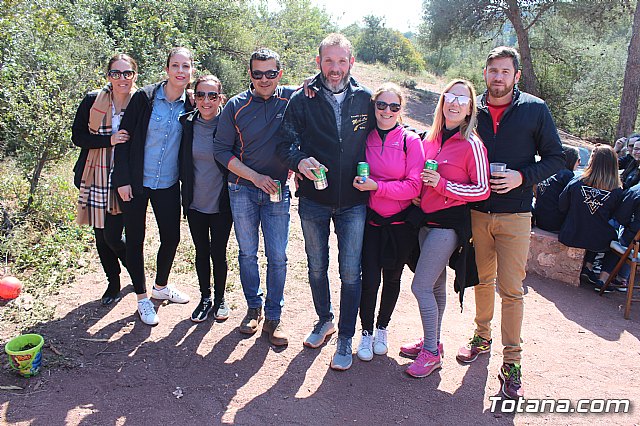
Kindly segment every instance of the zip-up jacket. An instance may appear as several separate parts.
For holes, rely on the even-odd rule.
[[[592,251],[599,252],[608,251],[611,240],[617,240],[617,231],[609,222],[618,208],[623,196],[623,191],[620,187],[609,191],[586,186],[579,177],[570,182],[560,195],[559,200],[559,210],[567,215],[561,228],[558,240],[566,246],[586,249]]]
[[[90,110],[96,99],[99,91],[92,91],[86,95],[80,104],[77,110],[72,127],[72,142],[81,149],[78,159],[74,167],[74,185],[80,189],[81,180],[89,150],[92,149],[107,148],[111,147],[111,135],[106,135],[90,134],[88,126]]]
[[[531,212],[534,185],[561,170],[565,163],[563,150],[557,130],[545,101],[524,92],[520,92],[516,87],[511,104],[502,115],[496,134],[493,129],[493,121],[487,106],[487,91],[478,97],[478,120],[477,131],[487,149],[489,162],[499,162],[506,163],[508,169],[516,170],[522,174],[523,184],[505,194],[491,193],[488,199],[471,207],[476,210],[493,213],[510,213]],[[538,163],[535,159],[536,154],[542,158]]]
[[[214,155],[217,161],[226,167],[234,157],[256,172],[280,181],[283,185],[287,180],[288,166],[276,156],[276,134],[281,125],[285,110],[288,102],[295,89],[283,86],[278,86],[272,97],[266,100],[253,94],[250,89],[231,98],[222,111],[214,144]],[[233,172],[229,172],[228,181],[253,187],[253,183],[240,177]]]
[[[193,200],[194,182],[193,138],[193,132],[194,122],[200,115],[197,109],[181,116],[180,121],[183,127],[180,154],[180,167],[181,197],[183,209],[183,215],[186,216],[187,212]],[[230,212],[230,204],[228,188],[226,181],[228,170],[218,162],[216,162],[225,179],[221,192],[219,200],[219,212]],[[210,158],[214,161],[213,150]]]
[[[134,195],[139,195],[143,193],[143,178],[145,145],[148,127],[151,116],[154,101],[157,91],[166,81],[144,86],[132,96],[119,128],[128,131],[130,138],[128,142],[116,145],[113,175],[114,188],[118,188],[130,184]],[[185,108],[188,113],[193,107],[187,97]]]
[[[472,202],[482,201],[488,198],[490,192],[487,151],[480,138],[473,134],[468,139],[464,139],[461,134],[458,132],[443,143],[441,134],[437,140],[424,142],[425,159],[432,159],[438,162],[438,172],[441,178],[435,187],[423,185],[421,196],[421,208],[426,214]]]
[[[398,126],[386,135],[385,141],[382,141],[377,130],[372,130],[366,140],[366,159],[370,167],[370,177],[378,184],[378,190],[370,192],[369,207],[381,216],[386,218],[406,209],[411,204],[411,200],[420,195],[420,191],[423,185],[420,175],[424,164],[424,154],[422,142],[417,134],[407,130],[401,126]]]
[[[305,178],[301,181],[297,195],[325,205],[341,208],[367,203],[370,194],[356,190],[352,184],[357,172],[357,163],[365,160],[365,145],[373,115],[373,104],[371,100],[371,92],[351,78],[347,89],[347,93],[342,105],[341,128],[337,129],[337,122],[333,108],[321,92],[322,86],[319,73],[307,86],[317,93],[313,99],[307,98],[301,89],[293,94],[287,108],[282,126],[279,133],[278,156],[285,161],[290,169],[298,172],[299,161],[312,156],[328,168],[327,177],[328,187],[322,190],[316,190],[313,182]]]

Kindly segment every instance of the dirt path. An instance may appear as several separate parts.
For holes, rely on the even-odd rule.
[[[398,355],[398,346],[422,333],[417,306],[410,289],[412,274],[407,270],[403,276],[402,293],[390,327],[390,353],[365,364],[354,357],[353,367],[347,372],[333,372],[328,366],[335,347],[331,342],[317,350],[303,348],[302,341],[315,319],[306,273],[306,261],[295,199],[292,205],[288,272],[283,320],[290,335],[290,346],[278,351],[260,334],[247,338],[236,331],[245,309],[237,268],[235,238],[231,238],[228,300],[233,308],[229,321],[194,324],[188,319],[199,296],[192,264],[193,251],[188,231],[183,221],[182,240],[171,279],[189,294],[193,301],[187,305],[159,304],[160,325],[153,328],[143,325],[135,314],[135,297],[129,284],[124,299],[111,309],[101,307],[98,300],[106,285],[95,254],[92,259],[93,270],[49,300],[56,308],[55,319],[34,329],[46,338],[43,373],[31,379],[19,378],[9,370],[5,361],[0,372],[0,386],[19,386],[23,390],[0,390],[0,423],[14,425],[144,425],[148,424],[181,425],[230,423],[245,424],[563,424],[638,424],[638,410],[629,414],[529,414],[491,413],[491,398],[500,392],[496,374],[501,362],[500,335],[496,332],[492,352],[471,365],[458,365],[453,355],[472,333],[474,306],[473,290],[467,293],[462,313],[450,281],[442,338],[445,348],[444,368],[425,379],[414,380],[403,373],[411,361]],[[631,321],[623,320],[620,308],[623,298],[619,293],[600,298],[590,289],[576,288],[531,275],[527,279],[523,371],[528,398],[561,398],[573,401],[586,398],[630,398],[633,403],[640,402],[638,356],[640,352],[640,306],[634,307]],[[339,310],[336,242],[332,235],[330,276],[335,311]],[[13,335],[11,323],[0,326],[0,339],[4,342]],[[150,219],[148,248],[157,245],[155,226]],[[500,330],[500,319],[498,314],[492,328]],[[148,250],[151,265],[153,250]]]

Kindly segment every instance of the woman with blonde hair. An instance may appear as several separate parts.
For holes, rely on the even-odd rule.
[[[467,266],[476,264],[470,247],[471,227],[470,209],[467,203],[480,201],[488,198],[490,191],[487,154],[485,146],[475,132],[476,118],[476,95],[472,84],[466,80],[456,79],[447,84],[438,102],[434,115],[433,125],[426,137],[424,145],[425,159],[435,161],[437,169],[430,164],[422,173],[423,186],[421,192],[420,206],[424,214],[419,234],[420,254],[412,284],[412,290],[418,302],[423,328],[423,337],[401,347],[401,353],[417,359],[407,368],[406,373],[414,377],[426,377],[442,365],[443,346],[440,341],[441,324],[446,302],[446,265],[454,258],[457,290],[462,294],[465,286],[477,284],[477,273],[475,281],[467,272]],[[456,259],[462,259],[466,261],[458,263]]]
[[[392,83],[383,83],[371,97],[375,107],[376,128],[369,133],[366,142],[365,155],[370,168],[370,177],[355,176],[353,185],[357,190],[369,192],[369,196],[361,262],[362,274],[362,290],[359,309],[362,328],[362,335],[357,354],[358,358],[369,362],[375,355],[387,354],[387,328],[400,292],[401,275],[416,235],[412,225],[404,222],[413,198],[419,195],[422,185],[420,175],[424,162],[424,153],[422,143],[418,135],[405,129],[400,123],[404,98],[399,87]],[[382,276],[383,280],[382,296],[374,333],[374,319],[377,296]]]
[[[583,269],[581,275],[593,276],[592,265],[597,253],[608,251],[611,241],[617,239],[617,230],[610,222],[622,199],[623,193],[621,182],[618,173],[618,161],[616,153],[610,145],[597,145],[592,152],[589,162],[583,175],[569,183],[560,195],[559,200],[559,210],[567,215],[559,233],[559,241],[568,246],[586,249]]]

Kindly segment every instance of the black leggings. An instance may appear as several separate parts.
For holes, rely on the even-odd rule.
[[[128,203],[120,200],[123,211],[126,236],[126,252],[127,268],[131,277],[135,292],[139,295],[146,293],[146,287],[144,265],[144,245],[147,207],[150,200],[153,209],[160,236],[160,245],[157,255],[157,263],[155,283],[161,286],[167,285],[169,275],[180,239],[180,201],[179,184],[177,183],[169,188],[153,190],[143,187],[143,194],[135,195]]]
[[[213,265],[214,285],[214,304],[219,304],[224,300],[224,296],[228,267],[226,253],[232,222],[231,212],[224,212],[212,214],[206,214],[189,208],[187,215],[190,231],[194,244],[196,253],[195,260],[195,265],[202,297],[211,297],[211,260]]]
[[[392,269],[382,268],[380,260],[381,227],[366,223],[364,232],[363,247],[361,264],[362,268],[362,288],[360,304],[360,315],[362,330],[373,334],[374,318],[377,296],[381,280],[381,272],[382,270],[383,286],[376,326],[386,328],[390,322],[391,316],[399,296],[402,271],[404,266],[402,263],[398,268]]]
[[[124,223],[122,214],[116,215],[106,214],[105,219],[104,228],[94,228],[95,237],[97,250],[102,266],[107,277],[108,283],[107,293],[114,296],[120,291],[120,261],[126,268],[126,254],[125,241],[123,237],[123,231]]]

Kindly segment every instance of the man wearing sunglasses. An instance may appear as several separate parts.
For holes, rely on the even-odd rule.
[[[267,333],[272,344],[278,346],[288,345],[288,338],[280,322],[287,267],[286,247],[288,243],[289,223],[289,190],[287,185],[288,167],[275,156],[276,146],[275,135],[281,124],[286,106],[295,88],[278,86],[283,73],[278,54],[268,49],[259,49],[251,55],[249,65],[250,89],[230,99],[221,114],[214,143],[214,155],[216,160],[229,169],[228,185],[235,232],[239,247],[239,262],[241,283],[248,307],[247,313],[241,323],[239,331],[246,334],[255,334],[263,318],[263,304],[257,255],[259,242],[259,226],[262,230],[267,261],[266,288],[267,292],[264,304],[264,322],[262,331]],[[277,180],[281,183],[282,200],[278,202],[270,201],[270,195],[278,191]]]
[[[358,162],[365,161],[365,143],[373,113],[370,91],[357,83],[349,74],[354,61],[350,41],[340,34],[331,34],[322,41],[316,61],[320,71],[311,81],[308,86],[316,96],[307,99],[302,91],[297,91],[291,98],[280,133],[281,140],[277,152],[287,163],[290,169],[295,170],[303,176],[299,188],[299,210],[309,268],[309,280],[318,321],[303,343],[306,347],[317,348],[323,344],[327,336],[335,332],[334,317],[331,305],[328,274],[330,221],[333,221],[338,241],[341,287],[337,350],[331,362],[331,369],[346,370],[352,365],[352,344],[361,292],[361,275],[360,262],[368,193],[359,191],[352,186]],[[316,189],[314,182],[319,169],[326,170],[327,188]]]
[[[542,100],[519,90],[516,86],[521,74],[519,70],[519,55],[515,49],[501,45],[489,53],[483,73],[487,89],[478,99],[478,132],[487,149],[490,163],[506,163],[506,172],[491,172],[491,196],[485,201],[473,205],[471,215],[477,267],[480,282],[475,288],[476,312],[476,330],[468,344],[458,351],[457,360],[468,363],[475,361],[478,355],[491,352],[491,321],[493,317],[496,284],[502,301],[501,329],[503,349],[503,364],[499,373],[502,394],[507,398],[518,399],[524,395],[520,369],[521,353],[521,332],[524,308],[522,283],[524,279],[530,240],[532,192],[533,185],[554,174],[564,166],[564,156],[558,133],[548,108]],[[536,163],[535,155],[542,159]]]

